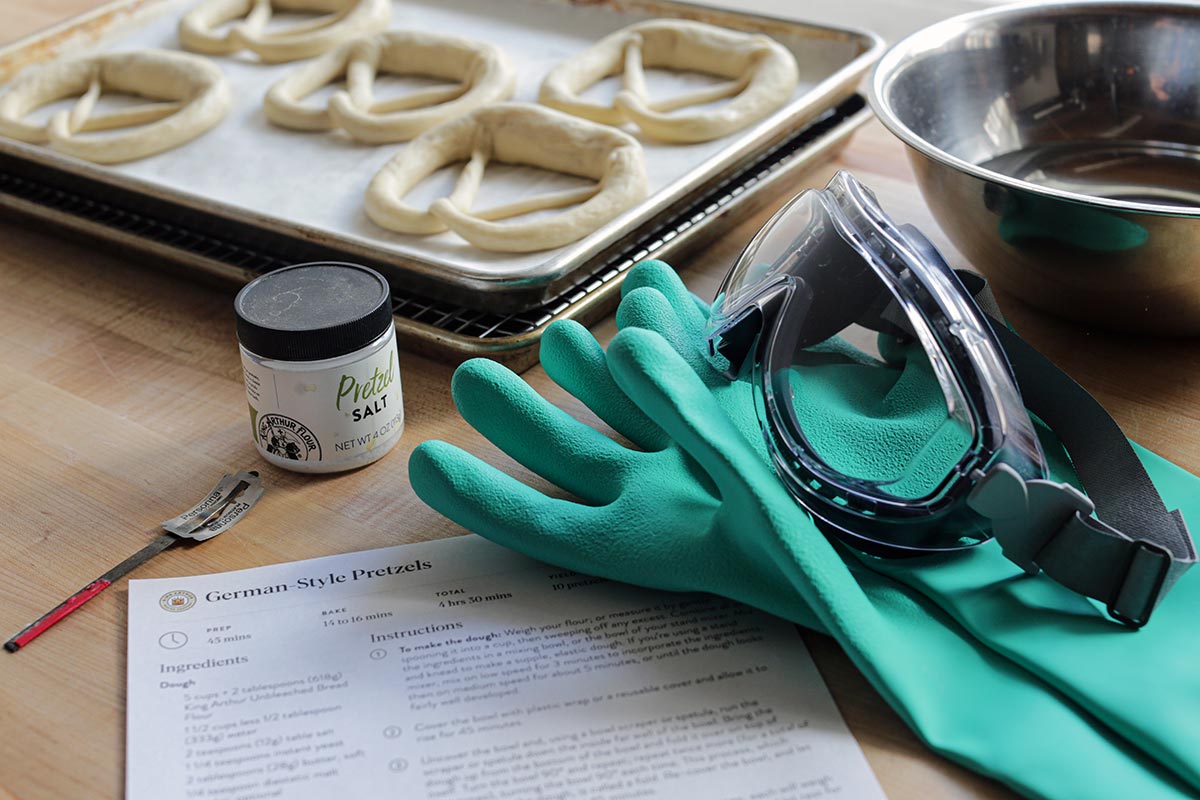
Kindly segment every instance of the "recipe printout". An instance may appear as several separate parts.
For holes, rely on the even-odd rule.
[[[127,800],[219,799],[414,798],[473,800],[509,798],[721,798],[725,800],[784,800],[804,798],[883,798],[883,794],[792,624],[715,596],[656,592],[598,579],[533,561],[473,535],[221,574],[129,582]]]

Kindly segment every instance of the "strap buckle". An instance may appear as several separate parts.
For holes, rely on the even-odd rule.
[[[1031,575],[1040,572],[1039,557],[1072,521],[1093,513],[1094,506],[1089,498],[1070,485],[1042,479],[1025,480],[1008,464],[996,464],[985,474],[977,475],[978,482],[969,496],[968,503],[975,511],[990,520],[993,534],[1005,556]]]
[[[1115,588],[1106,606],[1108,614],[1114,619],[1136,630],[1147,623],[1159,599],[1172,565],[1172,555],[1164,547],[1144,540],[1136,540],[1121,580]],[[1151,560],[1158,566],[1146,590],[1139,588],[1147,585],[1141,576],[1146,567],[1151,565]]]

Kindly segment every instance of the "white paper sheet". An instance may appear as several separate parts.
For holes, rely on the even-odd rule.
[[[763,800],[839,797],[867,800],[884,797],[792,624],[711,596],[658,593],[596,579],[532,561],[474,535],[222,574],[129,582],[127,800],[390,797],[477,800],[488,798],[665,798]]]

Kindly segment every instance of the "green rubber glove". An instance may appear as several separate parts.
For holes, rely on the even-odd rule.
[[[1200,602],[1200,577],[1192,572],[1183,578],[1146,628],[1134,633],[1115,623],[1096,605],[1041,575],[1030,579],[1003,556],[998,545],[990,543],[967,553],[896,561],[855,554],[864,565],[920,591],[957,620],[976,638],[1055,686],[1200,790],[1200,721],[1200,669],[1200,629],[1189,617]],[[664,305],[650,294],[652,289],[677,310],[677,330],[672,339],[707,384],[721,385],[701,352],[706,314],[681,296],[687,291],[672,270],[660,262],[640,264],[626,283],[628,293],[617,318],[625,325],[661,329]],[[940,403],[938,386],[922,361],[898,369],[893,397],[905,397],[905,403],[890,407],[885,400],[853,417],[840,399],[842,423],[852,419],[853,427],[844,438],[850,444],[873,441],[893,453],[904,452],[905,431],[921,422],[921,385]],[[1190,519],[1200,520],[1200,493],[1196,477],[1139,447],[1143,464],[1166,500]],[[1068,459],[1051,432],[1041,429],[1053,480],[1078,484]],[[722,406],[735,418],[744,418],[760,437],[750,395],[737,396],[717,387]],[[844,454],[821,452],[844,461],[848,469],[864,469],[868,465],[854,463],[879,455],[858,453],[852,445]],[[864,371],[874,378],[887,371],[874,367]],[[925,442],[924,435],[907,437],[910,442]],[[884,436],[894,432],[896,441],[886,443]],[[820,430],[819,424],[806,425],[806,430]]]
[[[1136,633],[1116,624],[1095,604],[1041,575],[1031,579],[1003,556],[998,545],[990,543],[965,553],[916,559],[886,560],[854,553],[859,562],[922,593],[948,613],[982,643],[1028,669],[1076,701],[1193,786],[1200,790],[1200,646],[1200,628],[1190,616],[1200,604],[1200,578],[1193,572],[1181,579],[1148,626]],[[724,387],[700,351],[706,318],[667,265],[649,262],[638,266],[626,282],[626,298],[617,316],[623,327],[662,328],[666,305],[679,311],[669,324],[677,326],[672,341],[706,383],[711,384],[723,407],[761,442],[761,433],[748,390],[743,396]],[[901,453],[907,427],[920,422],[918,394],[922,382],[939,404],[937,383],[920,362],[897,371],[894,396],[904,396],[907,402],[897,410],[883,402],[854,418],[841,409],[856,427],[845,438],[848,443],[881,442],[888,429],[898,434],[889,450]],[[1170,508],[1179,508],[1187,519],[1200,520],[1200,492],[1196,477],[1142,448],[1136,450]],[[1052,480],[1079,485],[1067,458],[1051,432],[1041,429]],[[865,456],[850,449],[839,456],[849,468]],[[873,367],[866,371],[877,377],[883,370]],[[909,441],[924,442],[925,436],[909,437]]]
[[[954,558],[930,557],[906,563],[863,557],[862,563],[923,593],[950,614],[978,640],[1054,685],[1112,728],[1170,768],[1200,792],[1200,628],[1193,615],[1200,606],[1200,580],[1194,572],[1182,577],[1145,627],[1135,632],[1115,624],[1098,605],[1043,577],[1029,578],[1003,556],[998,546],[991,542]],[[1165,502],[1181,510],[1187,520],[1200,520],[1200,490],[1196,477],[1142,448],[1135,448]],[[1068,466],[1060,464],[1050,477],[1061,481]]]
[[[614,344],[612,371],[601,348],[577,325],[552,326],[543,343],[543,361],[551,375],[645,453],[625,448],[546,403],[513,374],[489,362],[468,362],[455,376],[455,397],[467,421],[520,461],[585,502],[550,498],[443,442],[424,443],[414,454],[409,468],[414,487],[424,500],[465,526],[530,555],[582,571],[659,588],[712,590],[833,633],[917,732],[936,749],[1034,796],[1143,797],[1185,796],[1177,783],[1063,698],[1005,660],[981,648],[917,593],[840,558],[791,500],[753,446],[721,411],[714,394],[662,339],[642,331],[624,331]],[[630,403],[621,387],[638,397],[640,408]]]

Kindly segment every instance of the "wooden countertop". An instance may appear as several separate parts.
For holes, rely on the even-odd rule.
[[[401,356],[408,427],[395,451],[369,469],[333,477],[307,477],[271,468],[259,460],[247,435],[244,393],[234,333],[231,290],[212,288],[154,268],[138,256],[121,256],[35,229],[12,215],[0,220],[0,632],[6,637],[145,543],[158,521],[187,506],[225,470],[257,467],[271,487],[247,527],[195,550],[170,550],[136,572],[142,578],[217,572],[463,533],[417,500],[406,479],[407,454],[421,440],[442,438],[514,468],[458,418],[449,396],[450,367],[411,355]],[[0,655],[0,798],[115,798],[123,796],[126,588],[123,580],[19,655]],[[1132,437],[1194,472],[1200,469],[1200,352],[1192,342],[1147,340],[1101,333],[1045,317],[1010,300],[1003,305],[1023,334],[1096,394]],[[809,634],[808,645],[886,792],[894,799],[1010,797],[1005,789],[928,752],[828,638]],[[872,121],[836,161],[807,173],[804,186],[821,186],[837,168],[848,168],[876,190],[882,204],[927,230],[952,261],[964,262],[939,232],[916,189],[901,146]],[[766,211],[730,232],[691,263],[678,265],[694,291],[710,295],[733,257],[766,216]],[[0,40],[9,40],[98,4],[96,0],[5,0]],[[579,407],[535,368],[524,377],[569,409]],[[926,16],[961,11],[962,3],[917,2]],[[596,327],[603,340],[615,332],[611,318]]]

